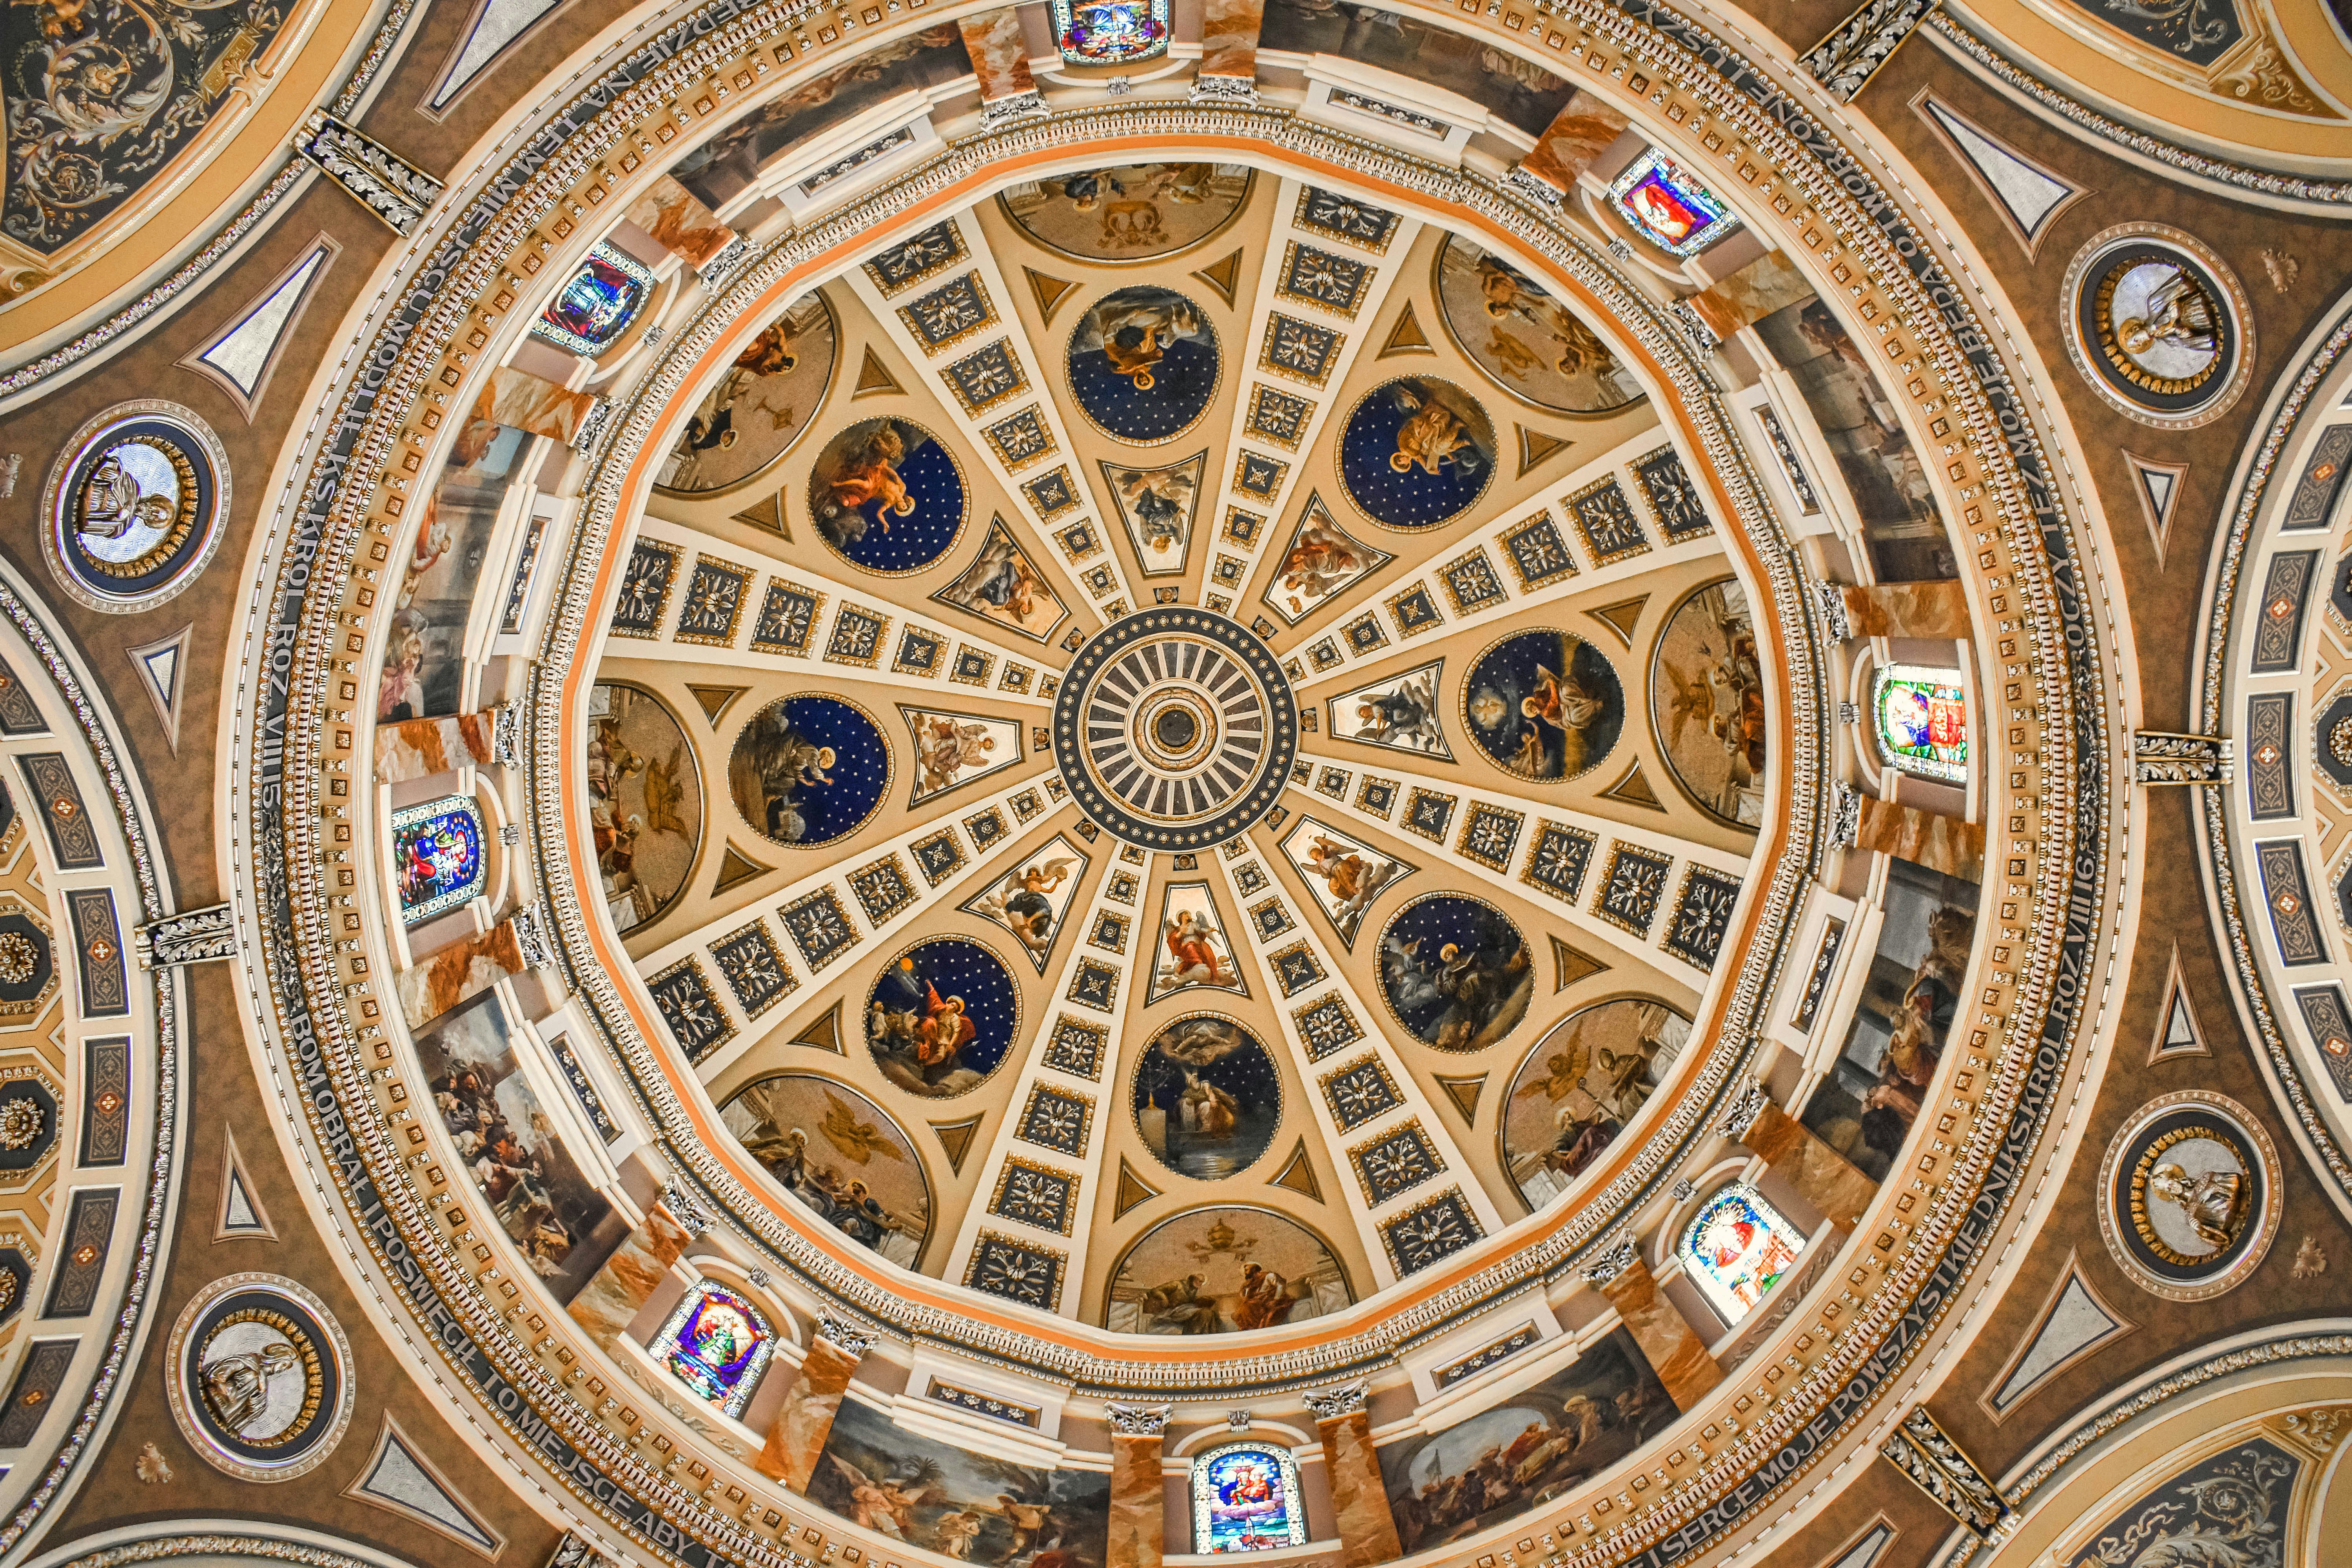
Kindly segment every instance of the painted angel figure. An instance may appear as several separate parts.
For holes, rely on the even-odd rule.
[[[1192,910],[1180,910],[1175,919],[1167,922],[1163,939],[1171,956],[1163,962],[1161,984],[1174,985],[1234,985],[1237,981],[1226,959],[1215,948],[1223,939],[1206,920]]]

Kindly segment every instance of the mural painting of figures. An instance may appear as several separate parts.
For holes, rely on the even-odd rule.
[[[809,847],[829,843],[854,833],[876,813],[887,790],[891,770],[891,755],[880,727],[862,707],[842,699],[814,694],[778,699],[751,717],[736,739],[729,762],[730,794],[745,821],[777,844]]]
[[[1013,978],[993,950],[971,939],[941,937],[918,942],[880,971],[868,995],[866,1026],[870,1055],[886,1077],[901,1089],[929,1099],[947,1099],[974,1089],[1000,1066],[1019,1029],[1020,1002]]]
[[[1391,919],[1382,932],[1380,955],[1382,992],[1396,1019],[1423,1042],[1445,1050],[1474,1051],[1499,1042],[1526,1016],[1533,993],[1533,956],[1517,927],[1501,910],[1481,900],[1463,894],[1431,893],[1411,901]]]
[[[1130,1095],[1138,1129],[1154,1156],[1174,1172],[1203,1180],[1217,1180],[1245,1169],[1265,1152],[1281,1119],[1281,1082],[1272,1057],[1254,1035],[1234,1021],[1213,1015],[1190,1015],[1164,1026],[1153,1038],[1136,1067]]]
[[[1265,604],[1288,625],[1295,626],[1324,602],[1391,563],[1394,557],[1355,538],[1334,520],[1318,494],[1311,494],[1263,598]]]
[[[478,581],[486,572],[502,501],[533,438],[520,429],[477,420],[460,432],[457,447],[426,500],[425,510],[401,570],[377,694],[377,718],[387,721],[456,714],[461,706],[467,626]]]
[[[1452,754],[1438,717],[1438,688],[1444,667],[1442,659],[1343,693],[1327,702],[1328,731],[1332,737],[1452,760]]]
[[[1012,933],[1040,973],[1045,973],[1048,955],[1089,863],[1089,857],[1058,834],[1033,855],[1021,858],[999,881],[959,907],[1003,926]]]
[[[1530,136],[1539,136],[1573,93],[1573,84],[1539,65],[1405,13],[1323,0],[1267,0],[1258,43],[1259,49],[1331,54],[1436,86],[1486,106]]]
[[[952,549],[967,521],[968,491],[959,461],[930,432],[908,420],[887,417],[857,421],[831,437],[816,459],[810,479],[809,507],[820,537],[852,563],[878,574],[906,574],[934,564]]]
[[[1146,576],[1181,574],[1186,561],[1207,459],[1205,450],[1184,462],[1156,468],[1135,468],[1104,462],[1099,464]]]
[[[1174,1335],[1229,1333],[1300,1322],[1344,1309],[1354,1300],[1344,1269],[1325,1242],[1304,1226],[1267,1211],[1245,1206],[1194,1210],[1162,1221],[1140,1237],[1120,1259],[1108,1290],[1105,1326],[1114,1331]]]
[[[695,755],[677,718],[650,692],[619,683],[600,683],[592,689],[586,771],[592,830],[606,901],[617,929],[625,931],[653,920],[677,897],[692,868],[702,834],[704,797]]]
[[[974,560],[954,581],[930,595],[935,602],[946,604],[1041,642],[1047,641],[1069,614],[1060,598],[1013,538],[1001,518],[993,517]]]
[[[1349,412],[1340,437],[1338,463],[1342,488],[1352,503],[1367,517],[1381,525],[1410,531],[1443,526],[1465,515],[1489,488],[1497,466],[1494,423],[1483,405],[1458,385],[1431,375],[1396,377],[1366,394]]]
[[[756,478],[785,453],[809,426],[826,394],[838,355],[837,329],[824,297],[813,291],[791,304],[751,341],[701,399],[656,476],[658,487],[679,495],[699,495],[724,491]]]
[[[1148,1005],[1181,990],[1200,988],[1247,994],[1217,903],[1206,881],[1171,882],[1163,887],[1158,942],[1146,999]]]
[[[1896,582],[1958,578],[1957,554],[1933,496],[1923,458],[1904,429],[1887,393],[1858,343],[1818,298],[1775,311],[1754,324],[1764,344],[1793,377],[1853,500],[1878,580]]]
[[[1600,763],[1618,742],[1624,718],[1624,694],[1615,669],[1597,647],[1575,634],[1553,629],[1517,633],[1486,647],[1473,664],[1462,689],[1463,717],[1470,735],[1495,763],[1518,777],[1537,781],[1572,779]]]
[[[898,710],[908,727],[914,746],[915,778],[908,805],[917,805],[1017,763],[1023,755],[1019,724],[1012,721],[971,714],[936,711],[901,706]]]
[[[931,1223],[931,1198],[919,1158],[902,1131],[886,1113],[854,1090],[817,1076],[789,1074],[761,1079],[737,1092],[721,1110],[721,1120],[751,1156],[824,1224],[902,1267],[916,1268]]]
[[[1739,583],[1727,578],[1698,589],[1673,610],[1655,647],[1650,698],[1653,721],[1664,756],[1676,781],[1707,811],[1731,826],[1760,827],[1767,741],[1763,679],[1753,618]]]
[[[1074,330],[1066,354],[1069,388],[1082,413],[1106,435],[1134,444],[1150,445],[1174,439],[1198,422],[1215,395],[1221,374],[1221,354],[1215,329],[1201,308],[1188,297],[1159,285],[1135,285],[1112,291],[1083,313]]]
[[[1584,1008],[1556,1025],[1532,1049],[1511,1083],[1499,1130],[1504,1164],[1529,1211],[1539,1210],[1561,1194],[1640,1111],[1688,1038],[1692,1023],[1662,1000],[1623,997]]]
[[[1344,947],[1351,951],[1367,910],[1381,892],[1418,868],[1376,851],[1357,839],[1310,816],[1302,816],[1280,842],[1283,853],[1302,878]]]
[[[488,990],[444,1016],[415,1038],[417,1055],[437,1110],[472,1180],[503,1229],[560,1301],[567,1302],[585,1285],[627,1233],[627,1223],[589,1182],[553,1131],[551,1121],[515,1058],[511,1025],[497,992]]]
[[[1107,1472],[1038,1468],[966,1450],[898,1426],[854,1394],[842,1400],[808,1487],[809,1500],[845,1520],[895,1540],[985,1568],[1102,1568],[1108,1534],[1109,1477]]]
[[[1012,187],[999,198],[1007,216],[1039,243],[1070,257],[1095,261],[1139,262],[1171,256],[1198,244],[1230,223],[1245,203],[1255,176],[1244,164],[1144,163],[1080,170]]]
[[[1947,1046],[1972,942],[1979,892],[1977,885],[1898,859],[1889,859],[1884,919],[1864,992],[1834,1070],[1815,1089],[1800,1117],[1807,1126],[1874,1179],[1884,1180],[1920,1110],[1927,1087]]]
[[[1382,1479],[1404,1551],[1409,1554],[1465,1537],[1499,1521],[1542,1506],[1626,1455],[1675,1421],[1678,1412],[1628,1331],[1621,1325],[1581,1352],[1570,1365],[1434,1436],[1410,1437],[1378,1448]]]
[[[1626,406],[1646,395],[1630,372],[1585,321],[1517,267],[1463,235],[1452,235],[1444,243],[1437,260],[1436,288],[1442,316],[1457,344],[1475,363],[1507,391],[1538,407],[1570,415],[1605,414]]]

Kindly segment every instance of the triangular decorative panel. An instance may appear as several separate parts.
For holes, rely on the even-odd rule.
[[[172,637],[126,650],[141,678],[140,683],[156,707],[171,749],[176,753],[181,698],[184,689],[189,643],[193,624]]]
[[[1238,249],[1211,266],[1194,271],[1192,276],[1208,285],[1219,294],[1229,307],[1235,303],[1238,276],[1244,251]]]
[[[792,534],[784,509],[782,492],[779,491],[772,497],[740,511],[732,514],[732,520],[791,542]]]
[[[1568,438],[1558,437],[1520,426],[1515,426],[1518,449],[1518,465],[1516,477],[1522,478],[1554,455],[1573,444]]]
[[[2192,1056],[2210,1056],[2183,981],[2178,944],[2171,951],[2166,984],[2158,1012],[2157,1026],[2147,1060],[2152,1064],[2161,1058]]]
[[[1995,1378],[1981,1402],[1998,1421],[2040,1386],[2095,1350],[2130,1331],[2134,1326],[2112,1310],[2085,1279],[2072,1257],[2011,1362]]]
[[[213,1239],[215,1243],[236,1239],[278,1240],[277,1234],[249,1177],[245,1171],[234,1133],[224,1126],[220,1205]]]
[[[1114,1219],[1120,1217],[1137,1206],[1160,1194],[1160,1191],[1138,1176],[1122,1155],[1114,1196]]]
[[[2136,490],[2154,546],[2160,572],[2166,565],[2169,531],[2188,467],[2154,461],[2124,450],[2123,455],[2132,473]]]
[[[1204,450],[1185,460],[1158,468],[1142,468],[1101,461],[1100,467],[1145,577],[1181,574],[1185,568],[1209,454]]]
[[[751,858],[738,851],[731,843],[726,846],[719,875],[713,889],[714,893],[724,893],[757,878],[770,873],[773,868]]]
[[[1437,692],[1442,677],[1443,659],[1350,689],[1327,700],[1328,726],[1331,738],[1387,747],[1420,756],[1433,756],[1451,761],[1454,758],[1444,731]]]
[[[687,689],[705,713],[707,721],[715,729],[723,714],[735,700],[743,694],[748,688],[711,686],[688,683]]]
[[[1077,285],[1076,281],[1055,279],[1024,267],[1023,270],[1029,283],[1045,323],[1050,325],[1059,304]]]
[[[1274,574],[1262,593],[1262,599],[1286,625],[1295,626],[1335,596],[1396,559],[1391,554],[1360,540],[1340,526],[1316,492],[1311,492]]]
[[[1318,1203],[1324,1201],[1308,1156],[1305,1140],[1301,1137],[1289,1157],[1269,1184],[1298,1194]]]
[[[840,1055],[845,1054],[842,1039],[842,1024],[843,1004],[837,1001],[835,1005],[792,1037],[789,1043],[805,1046]]]
[[[1609,627],[1630,650],[1633,644],[1633,633],[1641,613],[1649,595],[1644,595],[1591,610],[1587,612]]]
[[[930,1124],[947,1156],[951,1173],[960,1174],[962,1164],[974,1141],[982,1118],[977,1115],[961,1121]]]
[[[428,98],[425,108],[437,119],[470,83],[486,71],[534,25],[562,4],[562,0],[488,0],[473,13],[471,28],[453,52],[450,65]]]
[[[1199,990],[1225,992],[1247,997],[1250,993],[1240,973],[1229,932],[1214,895],[1204,879],[1164,883],[1158,928],[1145,933],[1150,978],[1145,1000],[1147,1006],[1178,992]]]
[[[1434,346],[1419,323],[1412,306],[1408,300],[1377,357],[1384,358],[1398,354],[1423,353],[1435,353]]]
[[[1919,100],[1918,110],[1938,130],[2011,225],[2031,256],[2059,213],[2086,192],[1952,110],[1948,105],[1932,95]]]
[[[1003,877],[958,907],[1005,928],[1019,942],[1039,973],[1043,974],[1077,889],[1090,864],[1090,858],[1059,833],[1036,851],[1012,863]]]
[[[1021,724],[1014,721],[961,712],[898,706],[898,711],[911,736],[913,763],[909,806],[920,805],[1021,762],[1023,754]]]
[[[1591,976],[1608,971],[1612,966],[1573,946],[1555,934],[1549,937],[1555,967],[1555,994]]]
[[[1476,1109],[1487,1075],[1454,1078],[1436,1074],[1435,1079],[1453,1106],[1460,1112],[1465,1123],[1475,1125]]]
[[[1634,761],[1619,779],[1601,792],[1601,797],[1621,801],[1647,809],[1663,812],[1666,809],[1648,782],[1638,761]]]
[[[484,1522],[437,1468],[410,1445],[395,1421],[386,1414],[374,1454],[343,1493],[410,1520],[467,1547],[487,1559],[495,1559],[503,1549],[505,1538]]]
[[[248,302],[225,328],[180,363],[216,383],[231,396],[248,421],[253,417],[258,398],[310,293],[339,247],[322,233],[310,247]]]
[[[858,374],[853,388],[852,399],[880,394],[901,393],[905,390],[870,346],[866,348]]]

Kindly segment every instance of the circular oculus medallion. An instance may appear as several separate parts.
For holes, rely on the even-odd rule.
[[[2189,1089],[2161,1097],[2138,1110],[2108,1145],[2099,1174],[2102,1237],[2119,1266],[2141,1287],[2169,1300],[2199,1300],[2222,1293],[2242,1281],[2263,1258],[2276,1228],[2281,1205],[2275,1151],[2268,1136],[2242,1106],[2219,1094]]]
[[[262,1273],[240,1273],[215,1281],[190,1301],[174,1326],[169,1349],[168,1400],[184,1436],[207,1460],[228,1474],[248,1480],[282,1481],[307,1473],[331,1455],[349,1424],[353,1400],[349,1347],[342,1331],[318,1297],[290,1279]]]
[[[2242,289],[2221,260],[2184,233],[2159,225],[2141,224],[2113,227],[2094,237],[2071,263],[2062,294],[2071,313],[2068,346],[2078,368],[2105,402],[2142,423],[2168,428],[2194,428],[2221,415],[2248,383],[2252,367],[2250,312]]]
[[[197,415],[173,403],[143,400],[113,405],[79,428],[53,463],[45,494],[44,555],[68,595],[87,606],[109,613],[133,613],[162,603],[180,593],[208,561],[216,545],[230,495],[226,455],[216,437]]]
[[[1054,759],[1073,797],[1088,818],[1126,841],[1151,848],[1188,848],[1220,844],[1263,818],[1286,786],[1297,741],[1296,700],[1276,657],[1258,637],[1234,621],[1210,611],[1173,607],[1137,613],[1114,623],[1081,647],[1064,676],[1054,715]]]

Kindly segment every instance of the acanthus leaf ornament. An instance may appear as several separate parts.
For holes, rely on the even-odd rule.
[[[426,210],[443,195],[443,184],[331,113],[320,109],[311,113],[295,140],[295,151],[334,180],[396,233],[404,237],[414,233]]]
[[[1334,1387],[1304,1391],[1301,1397],[1318,1422],[1337,1420],[1366,1411],[1367,1384],[1361,1381]]]

